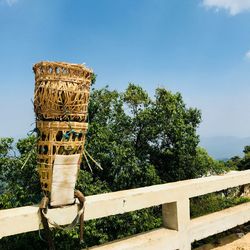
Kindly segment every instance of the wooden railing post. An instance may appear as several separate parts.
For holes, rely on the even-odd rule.
[[[163,226],[166,228],[178,231],[180,236],[180,250],[191,250],[191,242],[190,242],[188,230],[190,222],[190,206],[188,197],[183,199],[176,202],[168,203],[162,205]]]

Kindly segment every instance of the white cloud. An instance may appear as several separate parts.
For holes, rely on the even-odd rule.
[[[17,0],[2,0],[1,2],[10,6],[10,7],[17,3],[19,1]]]
[[[249,60],[250,60],[250,50],[248,50],[245,55],[245,58]]]
[[[213,8],[217,11],[224,9],[228,11],[230,15],[236,15],[242,12],[246,11],[250,11],[250,0],[203,0],[203,2],[202,2],[204,6],[209,8]]]

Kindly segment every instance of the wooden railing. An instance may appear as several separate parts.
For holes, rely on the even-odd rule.
[[[250,203],[246,203],[227,209],[194,219],[190,219],[190,209],[189,200],[190,198],[250,183],[250,170],[231,173],[221,176],[214,176],[182,181],[171,183],[121,191],[90,196],[86,197],[85,214],[85,220],[94,219],[119,214],[159,205],[162,205],[163,227],[159,229],[154,230],[103,245],[90,248],[92,250],[158,250],[173,250],[177,249],[184,250],[191,249],[191,243],[226,230],[249,221],[250,219]],[[37,206],[27,206],[18,208],[2,210],[0,212],[0,238],[21,233],[38,230],[40,225],[40,219]],[[77,211],[77,204],[69,207],[49,209],[48,216],[59,224],[64,225],[70,223],[75,216]]]

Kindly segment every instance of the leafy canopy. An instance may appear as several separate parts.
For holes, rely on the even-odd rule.
[[[94,159],[100,163],[103,169],[102,171],[96,168],[92,175],[84,159],[76,187],[88,195],[124,189],[128,189],[191,178],[199,177],[211,173],[217,172],[220,167],[204,150],[197,147],[199,140],[196,130],[201,121],[201,112],[195,108],[187,108],[180,93],[175,94],[163,88],[156,89],[154,97],[149,96],[147,92],[137,85],[130,83],[124,92],[119,92],[108,88],[92,89],[89,107],[89,127],[85,146]],[[35,147],[36,139],[33,135],[23,139],[19,140],[15,148],[12,138],[0,138],[0,208],[7,208],[39,203],[42,196],[36,168],[36,152]],[[93,245],[158,227],[161,223],[159,208],[151,208],[122,215],[86,222],[85,233],[85,246]],[[44,245],[39,239],[36,232],[6,238],[1,241],[0,248],[5,249],[19,249],[15,247],[25,245],[26,249],[32,249],[35,244],[37,249],[44,249]],[[54,230],[57,249],[77,249],[78,243],[78,229],[70,232],[65,232]],[[30,155],[24,168],[22,168],[23,163],[29,154]]]

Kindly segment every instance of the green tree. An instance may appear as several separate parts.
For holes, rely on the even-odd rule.
[[[245,146],[243,151],[244,153],[244,155],[242,159],[238,162],[238,166],[239,170],[245,170],[250,169],[250,146],[248,145],[246,146]]]
[[[190,108],[187,108],[182,99],[180,93],[173,94],[165,89],[157,88],[155,96],[155,100],[153,100],[150,109],[149,107],[147,117],[144,116],[144,123],[146,128],[143,137],[146,141],[140,144],[146,145],[148,147],[143,149],[143,157],[149,154],[149,160],[156,168],[161,179],[165,182],[197,177],[197,170],[194,160],[196,156],[196,148],[199,142],[199,138],[196,133],[196,129],[200,123],[201,115],[199,110]]]
[[[162,88],[156,89],[155,98],[150,98],[148,94],[140,87],[131,83],[123,94],[116,91],[111,91],[107,88],[92,91],[89,113],[90,126],[88,136],[88,143],[87,148],[91,153],[101,164],[104,169],[103,171],[97,171],[95,174],[109,183],[112,190],[117,190],[155,184],[162,182],[172,181],[199,176],[200,171],[199,167],[195,164],[196,150],[199,140],[196,129],[199,124],[201,119],[200,111],[196,109],[186,107],[179,93],[175,94]]]
[[[208,176],[213,175],[220,174],[227,171],[227,169],[224,162],[216,160],[210,156],[204,148],[198,147],[197,146],[196,151],[195,163],[195,169],[197,169],[197,175],[200,177]]]
[[[2,183],[4,183],[4,189],[2,190],[2,194],[0,198],[0,208],[16,207],[31,204],[36,203],[40,200],[41,194],[38,175],[36,169],[36,154],[34,148],[36,140],[35,136],[31,136],[21,140],[19,140],[16,145],[16,150],[13,144],[13,139],[9,138],[2,138],[0,141],[0,146],[2,155],[0,159],[1,174],[0,181]],[[22,166],[27,158],[27,161],[24,169]]]
[[[195,108],[187,108],[180,93],[174,94],[163,88],[156,89],[155,96],[151,97],[139,86],[130,83],[124,92],[113,91],[106,87],[102,89],[93,89],[91,95],[89,106],[89,128],[86,139],[86,148],[96,161],[100,163],[103,170],[95,168],[91,174],[84,158],[76,187],[88,195],[117,190],[134,188],[184,179],[194,178],[218,171],[220,165],[207,155],[203,149],[197,148],[199,140],[196,130],[201,120],[201,112]],[[42,197],[39,184],[39,180],[36,169],[36,152],[35,148],[36,140],[34,135],[18,141],[15,151],[12,138],[0,139],[0,157],[1,185],[0,208],[7,208],[21,206],[39,202]],[[159,227],[161,223],[160,216],[160,209],[156,207],[112,217],[87,222],[85,229],[85,245],[89,246],[102,243],[107,241]],[[39,240],[37,232],[28,234],[10,237],[1,241],[0,248],[5,249],[18,249],[17,246],[29,245],[28,242],[33,242],[37,249],[44,249],[44,245]],[[77,249],[78,243],[78,230],[67,232],[54,230],[57,249]],[[25,167],[21,168],[26,160]],[[16,154],[12,154],[12,149]]]
[[[157,174],[153,166],[147,160],[138,158],[136,154],[135,149],[134,120],[129,113],[131,110],[125,110],[124,95],[115,91],[111,91],[106,88],[99,90],[95,90],[92,92],[89,110],[89,121],[90,123],[88,135],[87,149],[101,165],[104,171],[95,171],[93,176],[97,176],[108,183],[111,190],[116,190],[132,188],[160,183],[160,179]]]
[[[236,156],[232,157],[228,160],[225,162],[226,167],[231,170],[237,170],[241,161],[241,158],[239,156]]]

